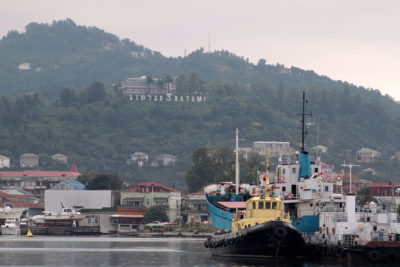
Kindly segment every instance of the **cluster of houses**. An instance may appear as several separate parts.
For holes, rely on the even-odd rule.
[[[173,165],[177,162],[177,157],[173,155],[169,154],[161,154],[156,156],[154,160],[149,161],[149,155],[145,153],[141,152],[136,152],[132,154],[131,154],[127,160],[127,164],[130,165],[134,165],[138,167],[151,166],[149,167],[169,166]]]
[[[50,211],[54,213],[60,213],[64,207],[70,207],[86,215],[86,220],[82,222],[83,226],[89,219],[90,225],[97,226],[101,233],[127,233],[140,231],[144,230],[144,218],[147,207],[160,206],[164,207],[170,221],[177,224],[208,223],[208,214],[205,196],[203,192],[199,192],[183,195],[180,190],[155,182],[144,182],[134,185],[125,191],[101,190],[87,190],[83,184],[76,180],[80,174],[75,166],[69,172],[55,171],[34,171],[10,172],[0,172],[0,208],[9,207],[16,213],[27,216],[32,216],[40,214],[44,211]],[[5,221],[7,214],[0,212],[0,220]]]
[[[19,161],[19,166],[22,168],[35,168],[39,166],[39,155],[31,153],[25,153],[20,156]],[[51,155],[52,160],[58,163],[67,164],[68,162],[68,156],[65,155],[60,153],[55,153],[57,154]],[[10,158],[2,155],[0,155],[0,168],[9,168],[11,167],[10,162]]]

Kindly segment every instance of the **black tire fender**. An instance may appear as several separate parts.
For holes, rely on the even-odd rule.
[[[274,230],[275,237],[276,235],[278,238],[282,238],[286,236],[287,234],[287,229],[283,227],[278,227],[275,229]]]
[[[380,257],[380,255],[379,251],[375,250],[371,250],[368,254],[368,258],[373,262],[375,262],[379,261]]]

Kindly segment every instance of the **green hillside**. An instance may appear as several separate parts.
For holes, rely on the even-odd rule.
[[[234,128],[239,128],[243,139],[242,146],[251,146],[253,141],[290,141],[295,148],[300,138],[299,119],[296,115],[300,110],[301,92],[306,91],[309,102],[308,108],[313,114],[307,142],[308,148],[318,143],[327,147],[329,151],[322,156],[323,161],[339,166],[344,160],[355,162],[355,152],[364,147],[378,150],[382,155],[376,163],[363,166],[377,169],[378,175],[365,174],[367,178],[378,180],[400,180],[398,162],[389,159],[400,147],[397,137],[400,129],[400,105],[378,91],[357,87],[345,82],[336,81],[299,68],[286,68],[281,65],[267,65],[264,59],[255,64],[226,51],[207,53],[200,49],[183,58],[168,58],[128,40],[121,40],[113,35],[96,28],[77,26],[72,20],[56,21],[52,25],[32,23],[27,26],[24,34],[12,31],[0,41],[0,93],[4,96],[0,102],[0,154],[9,156],[15,164],[20,154],[29,152],[40,154],[42,168],[51,169],[68,168],[54,164],[48,156],[55,153],[62,153],[70,156],[70,162],[76,162],[81,171],[117,173],[127,181],[157,180],[171,186],[185,188],[185,173],[190,168],[192,151],[200,147],[226,144],[233,146]],[[178,76],[177,89],[179,93],[189,93],[200,89],[207,98],[207,103],[180,103],[130,102],[114,93],[114,85],[130,77],[136,77],[149,74],[154,77]],[[153,159],[160,154],[172,154],[178,157],[177,165],[166,167],[135,167],[125,164],[128,156],[137,151],[145,152]],[[17,67],[24,63],[30,63],[28,70],[21,70]]]

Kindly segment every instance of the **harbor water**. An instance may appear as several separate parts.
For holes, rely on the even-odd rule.
[[[350,266],[334,262],[312,262],[302,259],[277,259],[269,258],[255,259],[212,256],[208,250],[203,247],[204,239],[196,238],[170,238],[163,237],[159,238],[117,237],[61,237],[39,236],[32,237],[18,236],[0,236],[0,266],[186,266],[216,266],[220,267],[237,266],[302,266],[306,267],[337,266]]]

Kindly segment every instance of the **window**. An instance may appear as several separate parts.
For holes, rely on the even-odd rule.
[[[272,209],[276,209],[277,207],[277,202],[272,202]]]
[[[292,173],[295,174],[296,172],[296,168],[292,168]]]
[[[286,186],[282,187],[282,192],[285,192],[286,191],[286,187],[284,187]]]
[[[258,204],[258,208],[260,209],[264,209],[264,202],[263,201],[259,201]]]
[[[271,202],[267,201],[266,203],[265,201],[266,207],[264,208],[269,209],[271,208]]]
[[[325,192],[329,192],[329,186],[325,186]]]
[[[253,202],[252,201],[253,209],[256,209],[256,204],[257,203]]]
[[[285,174],[285,169],[283,167],[282,172],[282,174]]]

